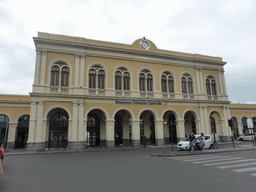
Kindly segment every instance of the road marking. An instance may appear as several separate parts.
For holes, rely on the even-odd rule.
[[[238,159],[244,159],[241,157],[234,158],[230,157],[227,158],[225,157],[221,158],[220,158],[212,160],[208,160],[205,162],[206,161],[192,162],[194,164],[198,164],[203,163],[201,164],[205,163],[209,163],[211,166],[211,162],[216,162],[223,161],[221,162],[226,161]],[[209,164],[205,164],[206,166]]]
[[[219,166],[215,168],[224,169],[231,168],[240,167],[254,165],[256,164],[256,162],[251,162],[253,163],[249,163],[237,164],[233,165]]]
[[[256,174],[251,174],[252,176],[256,176]]]
[[[195,155],[191,156],[193,155],[185,156],[181,156],[173,157],[169,157],[176,160],[177,158],[177,160],[184,159],[188,159],[195,158],[195,159],[203,157],[209,157],[214,155],[211,154],[207,155]],[[216,155],[214,156],[218,156],[220,155]]]
[[[221,158],[226,158],[231,156],[218,156],[214,157],[210,157],[202,158],[204,157],[196,159],[182,160],[185,161],[200,161],[211,160]]]
[[[231,170],[235,172],[241,172],[239,173],[244,172],[252,171],[256,170],[256,167],[252,167],[248,168],[240,169]]]
[[[255,161],[256,159],[245,159],[243,160],[230,161],[224,162],[213,163],[207,164],[202,164],[205,166],[209,166],[222,165],[236,163],[242,162]],[[235,158],[231,159],[234,160],[234,159]]]

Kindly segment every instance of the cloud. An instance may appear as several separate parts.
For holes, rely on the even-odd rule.
[[[217,1],[208,1],[200,0],[196,1],[186,0],[173,1],[135,0],[54,0],[35,1],[33,0],[19,1],[11,0],[2,0],[0,4],[0,20],[1,24],[0,37],[1,47],[0,45],[1,86],[1,93],[23,93],[23,90],[30,91],[33,80],[35,60],[35,47],[32,37],[37,35],[38,31],[83,37],[91,39],[130,44],[135,40],[144,36],[154,42],[159,49],[163,49],[191,53],[197,53],[207,55],[223,57],[223,60],[227,62],[225,68],[225,72],[229,97],[233,101],[241,101],[246,102],[255,100],[255,91],[248,86],[255,86],[253,78],[256,67],[255,62],[256,58],[255,49],[256,39],[255,35],[256,29],[256,2],[252,0],[236,1],[229,0]],[[250,94],[236,93],[236,89],[246,91]],[[18,87],[23,87],[21,92]],[[11,86],[15,86],[13,91]]]

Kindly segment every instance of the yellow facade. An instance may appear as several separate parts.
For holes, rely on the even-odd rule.
[[[232,130],[235,130],[235,135],[248,131],[241,126],[247,117],[255,117],[256,111],[256,105],[230,104],[226,90],[223,65],[227,64],[221,58],[208,56],[170,51],[158,49],[154,43],[145,38],[137,39],[130,45],[99,41],[76,37],[44,33],[40,33],[34,38],[36,49],[36,58],[35,79],[31,96],[0,95],[0,115],[2,140],[6,147],[13,148],[25,147],[29,150],[43,150],[47,148],[53,148],[82,149],[86,147],[109,147],[129,145],[137,146],[141,144],[143,136],[148,137],[148,143],[154,145],[162,145],[170,142],[172,137],[176,142],[184,138],[185,134],[190,132],[210,134],[215,131],[219,134],[222,141],[229,141],[232,133],[227,120],[232,118]],[[168,121],[168,126],[163,125],[164,118]],[[8,131],[8,140],[4,136]]]

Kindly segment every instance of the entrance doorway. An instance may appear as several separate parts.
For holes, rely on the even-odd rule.
[[[16,129],[16,133],[15,144],[14,148],[26,148],[27,141],[28,137],[29,119],[30,118],[29,115],[24,115],[20,117],[18,121],[18,127]]]
[[[116,115],[115,118],[115,146],[119,146],[123,144],[123,124],[122,117],[120,115]]]
[[[169,137],[170,143],[177,143],[177,138],[176,123],[176,119],[173,113],[169,118]]]
[[[51,115],[49,122],[49,134],[48,147],[51,148],[66,148],[68,145],[67,133],[68,131],[68,117],[66,113],[62,110],[61,109]]]
[[[87,146],[90,147],[95,147],[100,146],[100,120],[98,116],[94,113],[90,112],[92,113],[89,113],[87,119],[88,117],[87,126]]]

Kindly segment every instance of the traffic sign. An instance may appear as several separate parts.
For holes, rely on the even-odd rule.
[[[167,120],[164,120],[164,126],[168,125],[167,124]]]

